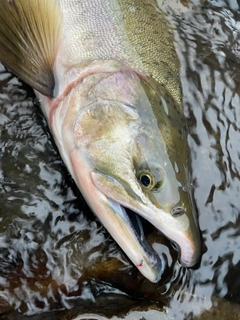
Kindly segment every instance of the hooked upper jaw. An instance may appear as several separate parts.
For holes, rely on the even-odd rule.
[[[176,217],[172,216],[172,214],[156,207],[143,195],[142,200],[140,195],[129,194],[129,188],[124,188],[123,184],[116,180],[102,173],[94,171],[96,172],[92,172],[92,179],[95,186],[104,194],[113,198],[122,205],[129,208],[137,214],[147,220],[173,242],[176,243],[179,249],[179,258],[182,265],[187,267],[191,267],[195,265],[199,259],[200,251],[199,245],[200,245],[198,226],[193,224],[196,222],[191,222],[186,214]]]

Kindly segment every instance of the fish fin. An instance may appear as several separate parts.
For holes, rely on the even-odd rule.
[[[5,66],[29,85],[45,96],[52,97],[55,83],[53,69],[55,59],[61,30],[62,15],[60,6],[58,1],[52,0],[0,0],[0,60]]]

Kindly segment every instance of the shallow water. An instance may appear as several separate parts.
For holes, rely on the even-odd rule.
[[[151,284],[140,275],[90,211],[62,162],[32,91],[1,67],[0,80],[0,266],[0,312],[6,312],[14,309],[26,315],[61,309],[74,309],[68,314],[64,312],[46,314],[46,319],[73,318],[82,313],[90,313],[89,318],[94,319],[96,314],[115,317],[131,312],[125,319],[192,319],[212,307],[215,297],[226,298],[232,302],[240,303],[239,292],[240,245],[239,241],[240,183],[240,71],[240,18],[235,1],[225,3],[213,2],[210,8],[189,10],[176,20],[178,35],[177,45],[181,62],[181,73],[185,111],[189,124],[189,141],[192,159],[192,181],[203,243],[203,253],[201,261],[195,269],[184,269],[178,264],[176,254],[167,240],[148,225],[147,239],[158,252],[164,251],[168,260],[168,268],[160,284]],[[233,317],[240,313],[236,305],[227,312]],[[16,319],[18,313],[10,314],[3,319]],[[216,319],[212,315],[201,319]],[[78,319],[88,319],[86,314]],[[26,317],[18,315],[20,320]],[[41,315],[32,318],[40,319]]]

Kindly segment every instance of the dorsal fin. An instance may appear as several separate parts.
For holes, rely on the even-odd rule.
[[[45,96],[53,97],[54,82],[53,67],[56,56],[59,39],[62,23],[62,12],[58,1],[54,0],[0,0],[0,61],[15,74],[32,87]]]

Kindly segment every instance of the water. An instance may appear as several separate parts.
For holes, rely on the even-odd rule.
[[[82,313],[81,319],[94,319],[106,316],[115,319],[122,315],[127,319],[175,319],[179,320],[202,319],[226,319],[225,310],[229,317],[237,319],[240,308],[233,303],[240,303],[239,290],[240,246],[239,242],[240,206],[239,192],[240,188],[240,51],[240,15],[238,5],[234,2],[212,2],[203,9],[195,8],[186,12],[176,21],[178,33],[178,50],[181,62],[181,73],[185,110],[189,125],[189,141],[192,159],[192,181],[203,244],[203,254],[199,265],[192,269],[181,268],[169,242],[148,225],[147,239],[157,251],[164,251],[168,260],[168,267],[164,279],[158,284],[151,284],[140,275],[90,211],[67,171],[61,160],[32,91],[1,67],[0,72],[0,258],[0,312],[16,311],[5,315],[2,319],[25,319],[26,315],[37,314],[32,319],[43,319],[42,312],[52,311],[46,314],[46,319],[71,319]],[[221,310],[219,315],[210,312],[217,309]],[[53,311],[71,309],[70,311]],[[232,303],[227,304],[225,298]]]

